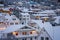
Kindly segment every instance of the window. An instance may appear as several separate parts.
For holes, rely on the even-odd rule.
[[[32,38],[29,39],[32,40]]]
[[[28,24],[33,27],[36,25],[33,23]]]
[[[60,0],[57,1],[60,2]]]
[[[22,15],[19,16],[22,17]]]
[[[26,32],[22,32],[23,36],[24,35],[28,34]]]
[[[29,33],[32,34],[32,32]]]
[[[25,15],[24,16],[25,18]]]
[[[41,37],[41,40],[44,40],[44,37]]]
[[[9,19],[4,19],[7,20]]]
[[[11,34],[18,36],[18,32],[14,32]]]
[[[26,16],[29,17],[29,15]]]
[[[25,22],[21,23],[24,24],[24,23]]]
[[[49,40],[48,36],[47,38],[46,36],[45,40]]]
[[[14,17],[13,20],[16,20]]]
[[[36,16],[36,18],[40,18],[40,16]]]
[[[20,19],[21,21],[21,18]]]
[[[15,23],[10,23],[10,25],[13,25]]]
[[[23,18],[23,20],[26,20],[26,18]]]
[[[19,23],[14,23],[17,24]]]
[[[29,20],[29,18],[26,19]]]
[[[3,22],[0,22],[0,24],[3,24]]]
[[[34,38],[37,39],[37,37]]]
[[[43,19],[46,21],[49,19],[47,18]]]
[[[0,29],[1,30],[3,30],[7,28],[3,27],[1,28]]]
[[[0,1],[0,4],[4,4],[4,1]]]
[[[26,26],[23,28],[21,29],[32,29]]]
[[[37,32],[35,31],[31,31],[30,34],[37,34]]]
[[[27,38],[23,38],[22,40],[27,40]]]

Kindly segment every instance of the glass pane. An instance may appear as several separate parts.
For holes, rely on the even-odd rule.
[[[44,40],[44,37],[41,37],[41,40]]]
[[[46,36],[45,40],[49,40],[48,36],[47,38]]]

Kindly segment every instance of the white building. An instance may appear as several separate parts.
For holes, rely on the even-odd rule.
[[[33,12],[33,16],[34,14],[35,16],[38,15],[39,16],[40,14],[40,17],[46,17],[50,16],[50,15],[54,17],[55,15],[56,17],[56,12],[55,14],[54,10],[44,10],[46,11],[36,12],[35,13],[35,14]]]
[[[36,12],[32,13],[32,17],[33,15],[35,19],[39,19],[50,20],[54,17],[56,16],[56,14],[54,10],[43,10],[45,11]]]
[[[30,15],[27,13],[20,13],[19,16],[19,18],[22,24],[27,24],[30,20]]]
[[[9,16],[9,15],[5,16],[5,17],[10,24],[5,30],[0,31],[0,33],[2,33],[2,35],[0,35],[0,38],[10,38],[11,40],[15,40],[15,37],[17,40],[57,40],[58,39],[59,40],[59,26],[58,27],[57,26],[53,26],[49,22],[44,22],[42,20],[33,20],[33,19],[29,20],[29,21],[27,20],[26,21],[28,21],[28,22],[25,23],[29,23],[25,25],[25,24],[22,25],[20,22],[22,22],[22,21],[25,22],[25,21],[22,20],[20,20],[20,22],[18,21],[18,18],[16,18],[16,16],[13,15]],[[21,13],[22,16],[22,19],[25,18],[27,19],[27,18],[30,18],[30,17],[27,17],[28,15],[30,16],[29,14],[26,13],[25,15],[24,13]],[[15,22],[17,22],[18,21],[19,24],[16,25]],[[11,22],[13,23],[11,24]],[[12,19],[14,19],[12,20]],[[26,17],[25,17],[26,16]],[[56,18],[56,17],[55,17]],[[14,24],[13,24],[14,23]],[[4,36],[4,37],[3,37]]]
[[[6,27],[13,25],[21,24],[20,23],[20,22],[18,18],[14,15],[12,15],[10,16],[9,14],[5,13],[0,13],[0,25],[3,26],[4,25]]]
[[[39,12],[35,14],[33,12],[32,15],[31,15],[28,13],[28,10],[26,10],[26,13],[24,9],[22,13],[19,13],[19,19],[15,15],[9,15],[9,14],[7,14],[6,13],[4,14],[4,13],[2,13],[0,14],[0,25],[2,24],[4,24],[4,27],[6,27],[6,28],[1,28],[1,27],[3,27],[3,26],[0,26],[0,28],[1,30],[0,30],[0,39],[6,39],[8,40],[11,39],[11,40],[57,40],[58,39],[59,40],[60,38],[59,37],[60,37],[60,35],[59,35],[59,28],[60,26],[58,27],[57,26],[53,26],[50,24],[50,22],[45,22],[46,21],[40,20],[40,18],[44,18],[45,16],[46,18],[49,17],[49,15],[52,15],[55,19],[56,19],[54,22],[56,22],[57,23],[56,20],[59,22],[59,21],[58,21],[60,19],[60,17],[54,17],[54,16],[56,16],[55,12],[51,10],[45,10],[46,11]],[[31,16],[34,16],[38,18],[38,20],[35,19],[31,19]],[[3,23],[1,23],[2,21]],[[19,19],[21,19],[19,20]],[[7,25],[5,26],[5,25]],[[55,30],[55,29],[57,29]],[[10,38],[8,39],[8,38]],[[58,20],[57,20],[58,19]]]
[[[45,23],[42,23],[42,20],[32,20],[32,22],[30,22],[31,25],[28,25],[28,24],[27,25],[18,24],[18,25],[12,25],[6,28],[6,30],[2,31],[2,33],[4,33],[6,38],[8,38],[9,37],[9,34],[12,40],[14,40],[13,36],[15,36],[16,39],[18,39],[18,40],[52,40],[51,36],[52,37],[51,34],[50,34],[51,32],[48,32],[48,31],[51,31],[50,29],[51,27],[50,27],[51,25],[49,24],[49,22],[45,24]],[[47,26],[47,24],[50,25],[49,27]],[[47,28],[50,28],[47,30]],[[32,27],[31,25],[33,25]],[[41,23],[39,24],[39,23]],[[36,24],[34,25],[34,24]],[[48,27],[46,28],[46,27]],[[10,29],[12,29],[10,30]],[[12,36],[12,35],[14,35]],[[41,25],[40,25],[41,24]],[[36,25],[36,26],[35,25]],[[46,29],[46,30],[45,29]]]

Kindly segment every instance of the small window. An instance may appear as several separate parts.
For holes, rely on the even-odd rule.
[[[29,39],[32,40],[32,38]]]
[[[26,19],[29,20],[29,18]]]
[[[41,40],[44,40],[44,37],[41,37]]]
[[[26,18],[23,18],[23,20],[26,20]]]
[[[10,25],[13,25],[15,23],[10,23]]]
[[[20,19],[21,21],[21,18]]]
[[[25,18],[25,15],[24,16]]]
[[[25,22],[21,23],[24,24],[24,23]]]
[[[16,20],[14,17],[13,20]]]
[[[37,39],[37,37],[34,38]]]
[[[19,16],[22,17],[22,15]]]
[[[48,36],[47,38],[46,36],[45,40],[49,40]]]
[[[28,34],[26,32],[22,32],[23,36],[24,35]]]
[[[9,19],[4,19],[7,20]]]
[[[29,33],[32,34],[32,32]]]
[[[12,32],[13,35],[18,36],[18,32]]]
[[[26,16],[29,17],[29,15]]]
[[[60,0],[57,1],[60,2]]]
[[[19,23],[14,23],[17,24]]]
[[[3,24],[3,22],[0,22],[0,24]]]
[[[18,36],[18,33],[16,33],[16,36]]]
[[[23,38],[22,40],[27,40],[27,38]]]

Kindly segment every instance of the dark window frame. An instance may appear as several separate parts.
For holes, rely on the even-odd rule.
[[[44,37],[41,37],[41,40],[44,40]]]
[[[49,40],[49,37],[46,37],[45,40]]]

